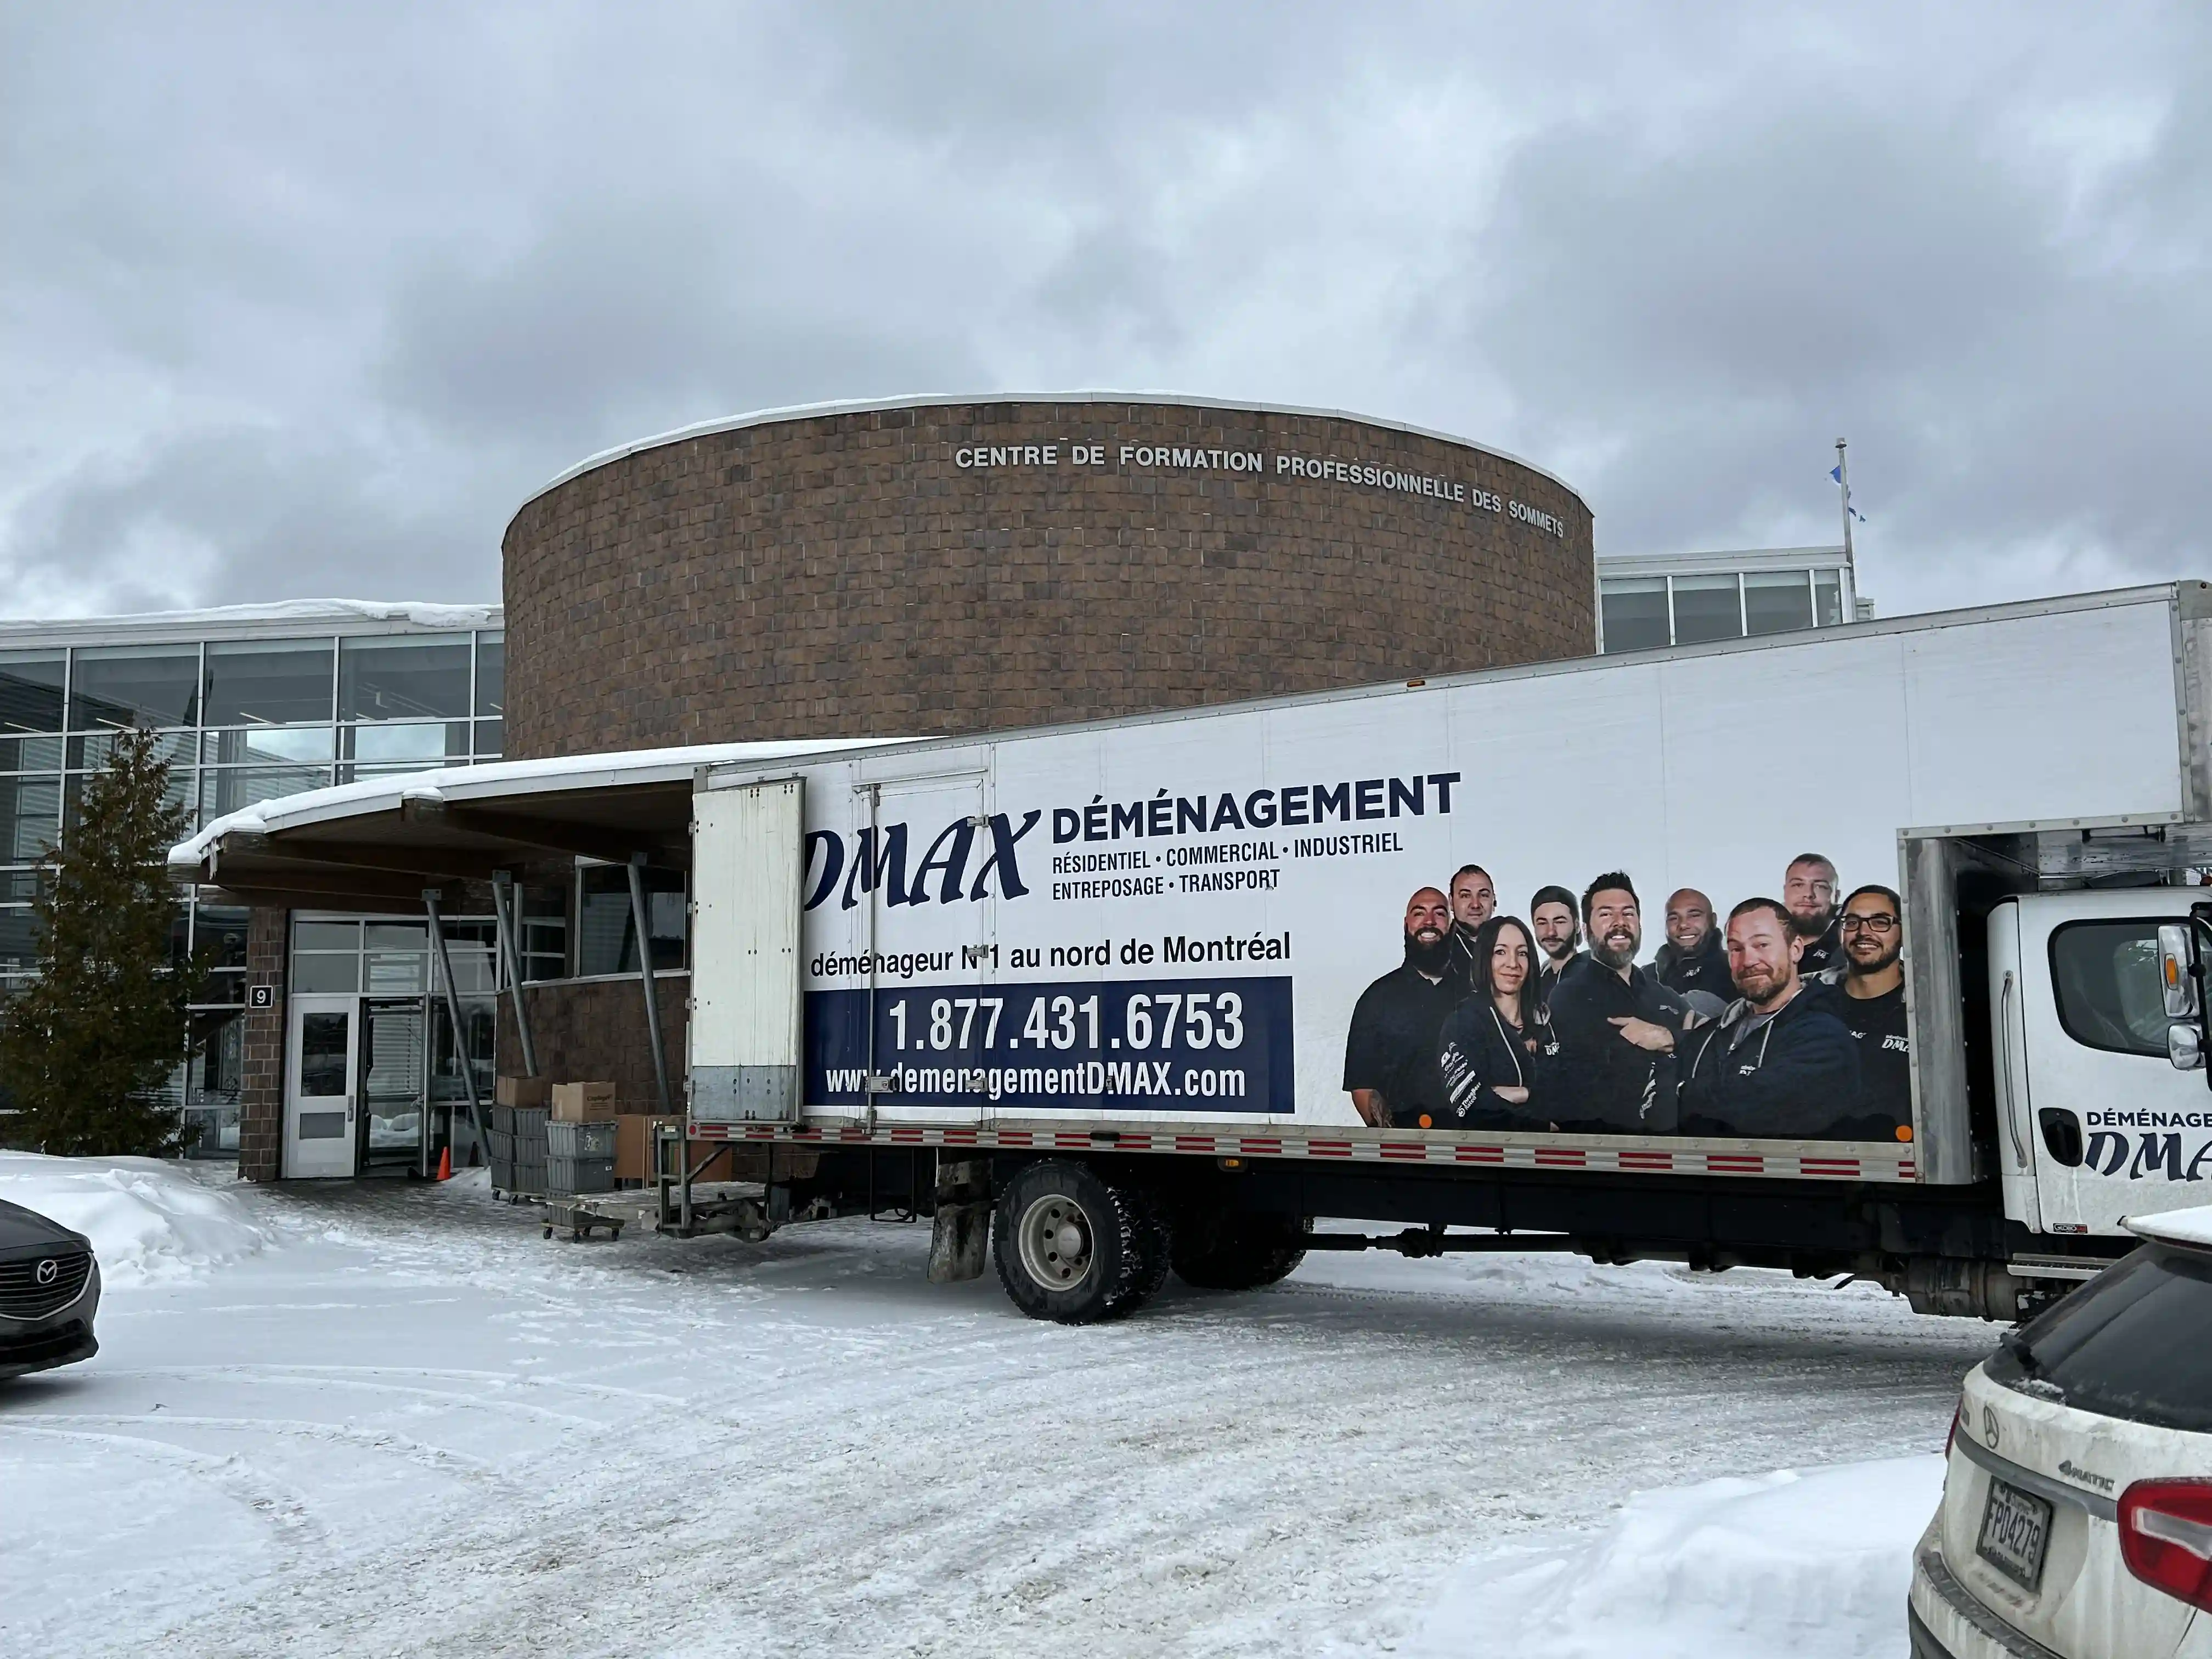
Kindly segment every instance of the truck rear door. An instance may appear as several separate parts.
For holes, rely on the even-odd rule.
[[[1991,917],[1993,1019],[2007,1018],[1999,957],[2003,916],[2016,933],[2010,957],[2014,1116],[2001,1138],[2008,1159],[2015,1129],[2032,1158],[2041,1231],[2117,1235],[2123,1216],[2153,1212],[2195,1200],[2212,1179],[2212,1096],[2201,1073],[2177,1072],[2169,1061],[2157,931],[2160,924],[2186,919],[2190,889],[2146,888],[2024,896],[1999,908]],[[2007,1039],[2001,1031],[1999,1065],[2004,1066]]]

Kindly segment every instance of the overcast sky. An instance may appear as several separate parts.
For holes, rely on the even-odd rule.
[[[1863,590],[1887,612],[2212,571],[2204,452],[2212,433],[2212,6],[1717,6],[883,5],[117,6],[0,3],[0,616],[61,615],[309,596],[495,599],[501,531],[526,494],[592,450],[695,421],[770,405],[910,392],[1140,387],[1345,408],[1458,432],[1550,467],[1592,502],[1601,554],[1834,541],[1833,441],[1850,440]]]

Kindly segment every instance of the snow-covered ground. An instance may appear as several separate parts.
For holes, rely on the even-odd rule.
[[[1907,1547],[1935,1504],[1943,1437],[1960,1374],[1990,1346],[1991,1327],[1922,1318],[1864,1286],[1838,1291],[1771,1274],[1600,1268],[1563,1258],[1317,1255],[1281,1287],[1243,1297],[1170,1291],[1130,1322],[1073,1330],[1022,1320],[994,1285],[927,1285],[923,1228],[854,1221],[793,1229],[757,1247],[729,1239],[553,1242],[469,1176],[441,1188],[392,1183],[266,1193],[171,1166],[0,1158],[0,1194],[56,1213],[119,1253],[92,1363],[0,1388],[0,1650],[57,1654],[1031,1655],[1048,1643],[1086,1655],[1767,1656],[1814,1659],[1900,1651]]]

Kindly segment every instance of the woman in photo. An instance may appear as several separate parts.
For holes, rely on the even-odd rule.
[[[1535,988],[1540,959],[1533,934],[1526,924],[1510,915],[1493,915],[1477,930],[1473,944],[1469,994],[1444,1021],[1439,1041],[1439,1060],[1445,1095],[1445,1113],[1435,1127],[1463,1129],[1540,1129],[1547,1126],[1540,1109],[1545,1070],[1559,1049]]]

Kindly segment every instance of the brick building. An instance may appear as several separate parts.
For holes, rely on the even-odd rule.
[[[687,981],[688,746],[942,734],[1094,719],[1589,654],[1598,635],[1590,512],[1571,488],[1526,462],[1440,434],[1329,411],[1089,393],[989,400],[921,398],[781,410],[688,428],[591,458],[525,502],[503,538],[504,763],[423,777],[380,805],[332,808],[351,828],[316,829],[314,801],[276,802],[211,842],[200,878],[253,906],[238,1140],[244,1172],[259,1178],[429,1166],[448,1144],[465,1156],[458,1092],[524,1070],[513,998],[494,991],[519,973],[541,1078],[612,1080],[621,1110],[646,1113],[681,1095]],[[447,837],[434,865],[449,919],[483,916],[494,870],[514,878],[514,966],[494,963],[493,928],[463,929],[448,998],[434,932],[423,948],[422,884],[349,834]],[[418,1110],[392,1094],[372,1109],[362,1090],[400,1011],[378,988],[405,948],[425,1042]],[[635,822],[605,822],[514,763],[622,753]],[[363,1102],[356,1157],[302,1139],[302,1123],[331,1124],[327,1094],[340,1081]],[[536,789],[526,836],[484,790]],[[253,870],[283,825],[285,874]],[[661,1066],[640,992],[652,969]]]
[[[1591,514],[1572,489],[1534,466],[1455,438],[1333,412],[1083,394],[983,402],[941,398],[821,406],[709,423],[594,457],[554,482],[517,512],[503,541],[511,756],[535,757],[640,745],[793,737],[940,734],[1121,714],[1589,653],[1596,638]]]

